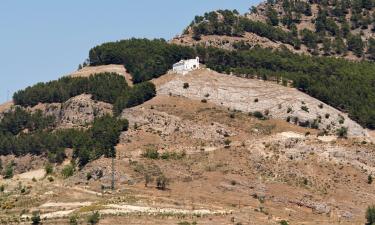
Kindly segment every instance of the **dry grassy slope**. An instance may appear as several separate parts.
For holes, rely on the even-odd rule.
[[[41,210],[42,216],[48,218],[43,224],[67,224],[69,215],[77,212],[83,221],[86,213],[98,210],[104,215],[99,224],[163,224],[174,225],[182,221],[196,221],[200,224],[271,224],[276,225],[282,218],[294,224],[364,224],[364,211],[368,204],[375,201],[374,185],[367,184],[367,175],[375,170],[375,150],[374,145],[358,143],[354,140],[334,140],[327,142],[316,138],[316,131],[299,127],[281,120],[271,120],[262,121],[243,113],[229,111],[226,107],[183,97],[160,94],[158,96],[142,105],[124,111],[123,117],[128,118],[132,124],[129,131],[122,134],[121,141],[117,147],[116,170],[116,186],[120,191],[101,197],[101,184],[109,186],[111,174],[111,160],[103,158],[91,163],[71,178],[64,180],[59,176],[60,167],[56,169],[55,181],[50,182],[46,179],[33,182],[20,176],[12,181],[5,181],[8,202],[18,199],[13,208],[0,211],[0,218],[4,221],[9,221],[19,217],[21,211],[26,208],[25,217],[35,210]],[[155,148],[162,152],[177,152],[186,151],[187,156],[179,160],[152,160],[141,157],[146,148]],[[144,175],[145,171],[156,176],[161,173],[165,174],[170,180],[169,190],[164,191],[155,190],[155,181],[150,183],[148,188],[144,186]],[[96,175],[98,171],[103,171],[103,178],[87,180],[86,175],[89,171]],[[165,85],[174,81],[172,75],[167,79],[162,77],[155,81],[158,85]],[[19,180],[22,185],[32,187],[19,198]],[[206,210],[202,217],[192,216],[193,210]],[[229,147],[225,147],[224,139],[232,140]],[[312,136],[303,136],[308,131],[312,132]],[[0,204],[4,206],[4,201],[0,199]],[[228,212],[215,214],[212,212]],[[181,212],[187,213],[183,217]]]

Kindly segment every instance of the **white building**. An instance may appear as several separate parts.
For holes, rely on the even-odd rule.
[[[194,59],[182,60],[177,63],[176,62],[173,66],[173,72],[184,75],[191,71],[195,70],[200,68],[199,63],[199,57],[197,57]]]

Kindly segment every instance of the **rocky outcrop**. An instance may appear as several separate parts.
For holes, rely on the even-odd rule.
[[[110,104],[98,101],[92,100],[91,95],[84,94],[76,96],[63,103],[40,104],[30,109],[32,111],[41,110],[47,115],[51,115],[55,116],[57,125],[55,125],[59,128],[67,128],[82,127],[92,122],[97,117],[102,116],[106,114],[112,114],[112,105]]]

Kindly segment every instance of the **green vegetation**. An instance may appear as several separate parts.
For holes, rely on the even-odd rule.
[[[75,215],[70,216],[69,220],[69,224],[72,225],[78,225],[79,223],[79,218],[77,214],[73,214]]]
[[[279,20],[276,12],[272,8],[268,8],[267,12],[268,18],[268,23],[257,21],[253,21],[244,17],[240,16],[237,11],[224,10],[220,10],[213,12],[206,13],[204,17],[196,16],[194,21],[190,25],[193,29],[193,36],[196,40],[200,39],[201,35],[216,35],[239,36],[243,36],[245,32],[250,32],[267,38],[273,41],[279,41],[290,44],[296,47],[298,47],[300,43],[297,37],[291,32],[287,32],[280,28],[273,26],[278,24]],[[224,19],[218,19],[221,15]]]
[[[368,184],[372,184],[373,182],[373,178],[371,174],[367,176],[369,177],[368,178],[367,182]]]
[[[73,129],[59,130],[54,132],[48,131],[41,131],[25,134],[13,135],[0,133],[0,154],[3,155],[13,154],[18,156],[30,153],[33,154],[38,155],[47,154],[51,162],[61,163],[65,158],[64,148],[73,148],[74,150],[73,155],[75,159],[79,159],[79,165],[83,166],[90,161],[98,158],[103,155],[107,157],[113,156],[114,152],[114,146],[118,143],[120,133],[128,129],[128,122],[125,120],[117,119],[106,114],[105,116],[95,119],[91,127],[86,130],[77,130]]]
[[[149,80],[164,74],[171,68],[173,63],[185,58],[191,58],[195,57],[194,52],[191,48],[177,45],[169,44],[163,39],[148,40],[146,39],[131,39],[129,40],[124,40],[116,42],[107,43],[97,46],[90,50],[89,57],[90,65],[94,65],[121,64],[125,66],[128,71],[132,74],[133,82],[138,83]]]
[[[13,177],[14,173],[14,163],[12,162],[10,163],[9,163],[5,169],[4,176],[3,175],[4,179],[11,179]]]
[[[19,134],[21,131],[26,130],[29,132],[40,131],[53,127],[55,120],[54,116],[44,116],[40,110],[33,113],[28,112],[20,107],[16,107],[8,112],[4,113],[3,118],[0,122],[0,133],[4,134],[15,135]]]
[[[47,163],[44,168],[47,175],[54,173],[53,172],[53,167],[51,163]]]
[[[289,225],[289,224],[286,220],[282,220],[278,223],[280,223],[280,225]]]
[[[41,223],[40,212],[36,211],[35,210],[32,214],[31,221],[32,221],[32,225],[37,225]]]
[[[146,101],[154,97],[156,93],[154,84],[148,82],[137,84],[132,88],[128,87],[127,83],[124,77],[114,73],[103,73],[85,77],[64,77],[58,80],[45,83],[40,83],[15,93],[13,97],[14,103],[25,107],[30,106],[34,106],[40,103],[62,103],[66,101],[70,98],[84,93],[91,94],[93,99],[96,100],[114,104],[114,111],[117,115],[121,113],[124,108],[130,107],[141,104]],[[39,128],[48,125],[48,121],[43,123],[41,122],[34,124],[34,127]],[[36,113],[34,120],[40,119]]]
[[[366,225],[371,225],[375,224],[375,205],[371,205],[373,206],[369,206],[366,211],[366,221],[367,219]]]
[[[90,214],[87,220],[88,222],[88,224],[93,225],[98,224],[100,219],[100,215],[98,211],[93,212],[91,215]]]
[[[73,165],[71,164],[66,165],[62,170],[61,173],[64,178],[67,178],[73,176],[75,169]]]

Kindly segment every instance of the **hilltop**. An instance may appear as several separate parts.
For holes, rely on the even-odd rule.
[[[199,44],[229,49],[236,49],[251,48],[255,46],[260,46],[264,48],[278,48],[282,46],[298,54],[339,57],[354,60],[366,59],[375,60],[375,38],[374,34],[375,26],[375,4],[370,0],[309,1],[301,0],[272,0],[260,4],[251,8],[249,13],[241,16],[237,11],[221,10],[207,13],[202,16],[196,16],[193,22],[187,27],[182,35],[173,39],[172,43],[187,45],[194,45]]]

